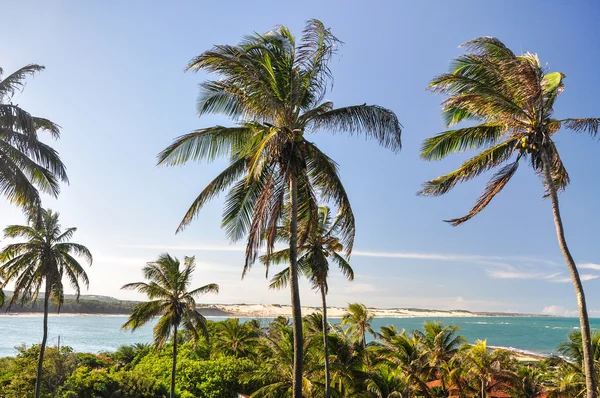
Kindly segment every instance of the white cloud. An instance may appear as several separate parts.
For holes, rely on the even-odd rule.
[[[490,270],[488,272],[491,277],[495,279],[529,279],[548,280],[552,280],[560,275],[560,273],[546,274],[548,273],[538,273],[528,272],[512,271]]]
[[[585,263],[577,266],[578,268],[583,269],[588,269],[599,270],[600,272],[600,264],[589,263]]]
[[[544,314],[560,316],[564,316],[567,311],[566,310],[563,306],[551,305],[543,308],[542,313]]]
[[[580,278],[582,282],[596,279],[600,277],[600,275],[590,274],[580,274]],[[566,277],[562,278],[554,279],[551,281],[555,282],[564,283],[569,283],[572,281],[570,277]]]

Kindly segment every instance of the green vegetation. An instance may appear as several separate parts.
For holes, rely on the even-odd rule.
[[[366,347],[349,332],[337,326],[330,327],[329,340],[332,396],[372,398],[389,397],[443,397],[452,396],[485,398],[502,396],[517,397],[576,397],[585,392],[585,376],[577,356],[581,356],[581,334],[577,331],[572,332],[568,341],[561,345],[561,353],[572,355],[573,363],[557,357],[538,363],[520,363],[505,350],[490,350],[484,341],[478,341],[473,345],[467,344],[456,326],[445,326],[437,322],[426,322],[421,330],[408,332],[392,326],[382,327]],[[194,342],[192,335],[183,331],[178,333],[178,354],[175,396],[181,398],[235,398],[239,392],[255,398],[291,397],[293,389],[293,330],[288,319],[279,317],[262,329],[256,321],[241,323],[236,319],[207,323],[209,338]],[[169,392],[174,344],[170,342],[159,348],[141,344],[120,347],[116,351],[97,354],[75,353],[68,347],[48,347],[43,364],[42,397],[75,398],[117,397],[122,398],[157,398],[166,396]],[[19,347],[17,357],[0,358],[0,398],[30,397],[35,383],[39,346]],[[303,396],[307,398],[323,397],[325,393],[324,351],[320,318],[309,316],[304,319]]]
[[[218,285],[210,284],[191,290],[189,288],[195,268],[195,257],[184,257],[184,268],[180,270],[180,263],[178,259],[166,254],[161,254],[157,261],[148,263],[143,270],[144,276],[150,283],[138,282],[126,284],[121,288],[133,290],[146,294],[151,301],[140,303],[134,308],[123,328],[134,331],[156,317],[160,317],[153,330],[155,347],[162,348],[171,335],[173,336],[170,393],[171,398],[175,398],[175,380],[177,361],[178,331],[181,326],[194,344],[200,339],[201,332],[208,341],[208,332],[206,326],[206,319],[197,311],[195,298],[200,295],[211,292],[218,293]]]
[[[231,187],[226,199],[222,225],[233,241],[248,237],[244,273],[252,266],[261,247],[266,247],[267,254],[272,253],[277,237],[277,226],[287,211],[289,215],[289,283],[292,301],[294,336],[294,398],[301,398],[303,344],[301,307],[298,286],[297,251],[304,237],[298,234],[298,218],[307,217],[317,224],[319,202],[335,204],[338,210],[338,235],[349,255],[352,249],[355,230],[355,221],[349,199],[339,176],[336,163],[306,138],[309,134],[320,131],[362,134],[395,151],[401,150],[400,125],[393,111],[374,105],[362,105],[334,108],[333,102],[323,101],[332,77],[328,64],[340,42],[319,20],[310,20],[298,42],[288,28],[279,26],[267,33],[247,36],[237,46],[219,45],[193,59],[186,69],[218,74],[218,79],[202,82],[198,103],[199,115],[222,114],[239,123],[234,127],[216,126],[197,130],[176,139],[174,143],[159,154],[159,164],[180,165],[190,160],[209,161],[222,156],[229,157],[230,165],[200,193],[185,215],[179,226],[179,231],[189,224],[207,201]]]
[[[118,301],[112,302],[82,299],[78,300],[74,299],[65,299],[60,307],[60,313],[100,314],[130,314],[133,309],[138,302],[128,301]],[[15,313],[39,313],[44,311],[44,306],[43,301],[38,299],[34,302],[24,304],[16,303],[11,307],[10,312]],[[51,301],[49,304],[49,312],[58,312],[57,306]],[[8,310],[6,303],[0,307],[0,312],[4,312]],[[7,302],[13,297],[7,293]]]
[[[542,65],[537,55],[529,53],[517,56],[496,38],[482,37],[463,44],[469,52],[453,61],[449,72],[436,77],[430,84],[431,91],[450,95],[442,104],[442,115],[448,128],[464,121],[473,122],[477,125],[446,131],[425,140],[422,146],[421,157],[426,160],[440,160],[451,154],[472,150],[483,149],[483,151],[466,161],[456,170],[424,184],[421,194],[437,196],[447,193],[457,184],[471,179],[486,171],[502,166],[494,175],[472,209],[466,216],[446,221],[454,225],[462,224],[482,211],[513,177],[522,161],[527,161],[541,178],[545,191],[545,197],[550,197],[559,245],[567,264],[575,291],[578,304],[588,398],[597,397],[591,346],[591,336],[587,308],[582,284],[578,270],[566,243],[558,200],[558,192],[565,190],[569,183],[569,176],[556,147],[553,137],[563,127],[576,132],[588,132],[595,138],[599,133],[600,119],[596,118],[571,119],[553,119],[553,108],[556,100],[564,88],[563,80],[565,75],[560,72],[548,72]]]

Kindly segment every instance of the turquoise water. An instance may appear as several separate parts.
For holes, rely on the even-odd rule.
[[[455,324],[462,328],[461,333],[471,342],[480,339],[487,339],[488,345],[513,348],[540,354],[554,354],[559,343],[565,340],[568,333],[578,327],[578,320],[574,318],[531,317],[527,318],[501,317],[475,317],[473,318],[435,318],[445,324]],[[56,345],[60,334],[61,345],[69,345],[77,351],[94,352],[115,350],[119,345],[141,342],[149,344],[152,340],[152,325],[145,326],[135,332],[121,331],[120,327],[126,320],[126,316],[50,316],[49,321],[49,335],[48,344]],[[24,344],[29,345],[41,342],[42,316],[0,316],[0,357],[16,355],[15,347]],[[376,331],[383,325],[395,324],[401,329],[413,330],[421,328],[424,322],[433,318],[374,318],[373,327]],[[591,319],[592,329],[600,329],[600,319]],[[209,318],[216,321],[225,318]],[[332,324],[338,320],[332,319]]]

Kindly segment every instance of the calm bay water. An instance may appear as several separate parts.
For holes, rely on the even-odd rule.
[[[579,326],[577,318],[560,318],[538,317],[519,318],[511,317],[472,317],[474,318],[434,318],[444,324],[455,324],[462,328],[461,334],[471,342],[481,339],[487,339],[488,345],[506,347],[543,354],[555,353],[558,344],[566,339],[568,333]],[[126,316],[50,316],[48,345],[56,345],[60,334],[61,344],[73,347],[75,351],[96,352],[113,350],[122,344],[147,343],[152,342],[152,325],[147,325],[134,332],[120,330],[120,326],[125,322]],[[42,316],[0,316],[0,357],[16,355],[15,346],[41,343],[42,323]],[[375,331],[384,325],[396,324],[400,330],[404,328],[408,330],[420,329],[425,321],[435,319],[431,318],[375,318],[372,325]],[[600,319],[591,319],[592,329],[600,329]],[[226,318],[209,318],[215,322]],[[332,319],[332,324],[340,320]]]

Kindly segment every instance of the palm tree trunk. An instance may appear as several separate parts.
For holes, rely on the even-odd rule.
[[[298,205],[297,200],[297,184],[296,177],[292,173],[290,180],[290,188],[291,212],[290,217],[291,221],[290,226],[290,284],[293,322],[294,352],[293,394],[293,398],[302,398],[302,376],[303,372],[302,368],[303,350],[302,321],[301,308],[298,281],[297,258],[297,237],[298,233],[297,222]]]
[[[331,393],[330,383],[331,385],[329,365],[328,346],[328,332],[327,311],[325,285],[323,282],[320,287],[321,294],[322,298],[322,311],[323,332],[324,354],[325,376],[325,398],[330,398]]]
[[[598,394],[594,377],[594,361],[591,348],[591,335],[588,314],[584,292],[581,280],[575,263],[569,250],[565,239],[563,226],[560,212],[556,187],[552,178],[550,170],[550,163],[546,151],[542,149],[541,154],[546,185],[549,191],[552,203],[552,207],[558,241],[560,248],[568,266],[577,299],[583,350],[583,364],[586,381],[586,398],[596,398]]]
[[[43,335],[38,362],[35,389],[35,398],[39,398],[41,391],[42,376],[43,364],[43,360],[47,341],[48,323],[48,311],[50,292],[50,283],[49,278],[46,278],[45,290],[44,299],[44,307],[43,330]]]
[[[170,398],[175,398],[175,377],[176,373],[177,351],[177,325],[174,326],[173,348],[173,355],[172,366],[171,377],[170,394]]]

